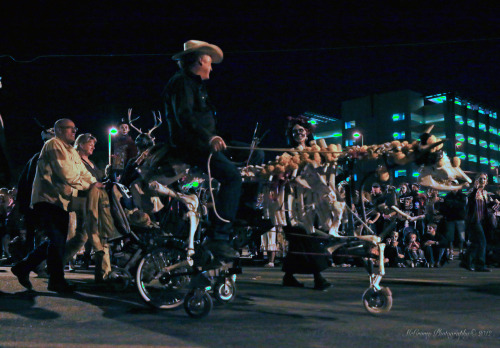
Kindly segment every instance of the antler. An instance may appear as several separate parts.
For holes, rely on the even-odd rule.
[[[162,124],[161,114],[159,110],[158,113],[158,117],[155,112],[156,111],[152,111],[154,117],[155,123],[153,128],[149,130],[147,134],[150,136],[151,136],[152,132]]]
[[[129,125],[141,134],[143,134],[143,132],[138,128],[133,125],[133,122],[139,119],[140,117],[140,116],[136,118],[133,120],[131,119],[132,113],[132,108],[129,108],[128,111],[128,117]]]

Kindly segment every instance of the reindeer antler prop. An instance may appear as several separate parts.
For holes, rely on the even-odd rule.
[[[152,132],[156,129],[162,124],[162,120],[160,111],[156,111],[158,112],[158,115],[156,115],[155,111],[152,111],[152,112],[154,119],[155,123],[152,129],[149,130],[147,134],[151,137]]]
[[[128,119],[130,127],[131,127],[141,134],[143,134],[142,130],[141,129],[134,126],[133,123],[133,122],[138,120],[141,117],[139,116],[133,120],[131,119],[132,115],[132,108],[129,108],[128,111]]]

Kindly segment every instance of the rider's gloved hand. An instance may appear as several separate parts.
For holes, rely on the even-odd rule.
[[[219,136],[215,136],[211,138],[209,142],[211,149],[213,152],[217,152],[225,150],[227,147],[223,139]]]

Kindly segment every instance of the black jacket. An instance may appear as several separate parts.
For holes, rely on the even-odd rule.
[[[200,151],[207,154],[209,153],[209,141],[216,133],[215,109],[209,100],[206,86],[200,76],[192,74],[191,72],[180,70],[168,82],[163,92],[163,96],[169,127],[171,143],[182,151]]]
[[[441,206],[441,212],[447,221],[465,220],[466,216],[466,212],[467,198],[465,194],[460,191],[456,192],[451,191],[445,197],[443,202]]]
[[[436,232],[434,236],[433,236],[429,233],[426,232],[422,237],[421,244],[420,242],[421,248],[425,248],[425,243],[430,240],[435,241],[439,243],[436,247],[446,247],[449,243],[445,236],[441,234]]]
[[[40,153],[36,153],[26,164],[19,178],[18,183],[18,191],[16,199],[16,204],[22,214],[26,214],[30,208],[31,200],[32,189],[35,175],[36,171],[37,163]]]

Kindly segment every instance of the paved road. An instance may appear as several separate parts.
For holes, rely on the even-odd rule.
[[[442,346],[485,347],[500,346],[500,269],[494,269],[492,273],[474,273],[458,268],[456,260],[452,265],[438,269],[389,269],[381,284],[392,289],[394,303],[391,312],[381,317],[374,317],[366,312],[360,299],[368,284],[367,272],[359,268],[331,268],[323,273],[335,286],[324,293],[312,289],[312,276],[297,277],[310,288],[300,289],[281,287],[281,270],[247,266],[237,280],[238,294],[236,300],[228,305],[215,307],[208,317],[199,321],[189,318],[183,309],[171,311],[156,311],[144,306],[134,290],[119,293],[97,288],[93,285],[90,274],[74,273],[66,275],[79,284],[80,291],[74,295],[66,297],[46,291],[46,279],[32,278],[36,292],[25,292],[7,268],[0,268],[0,347],[58,347],[119,346],[130,347],[153,346],[182,347],[330,347],[343,346],[395,347]]]

